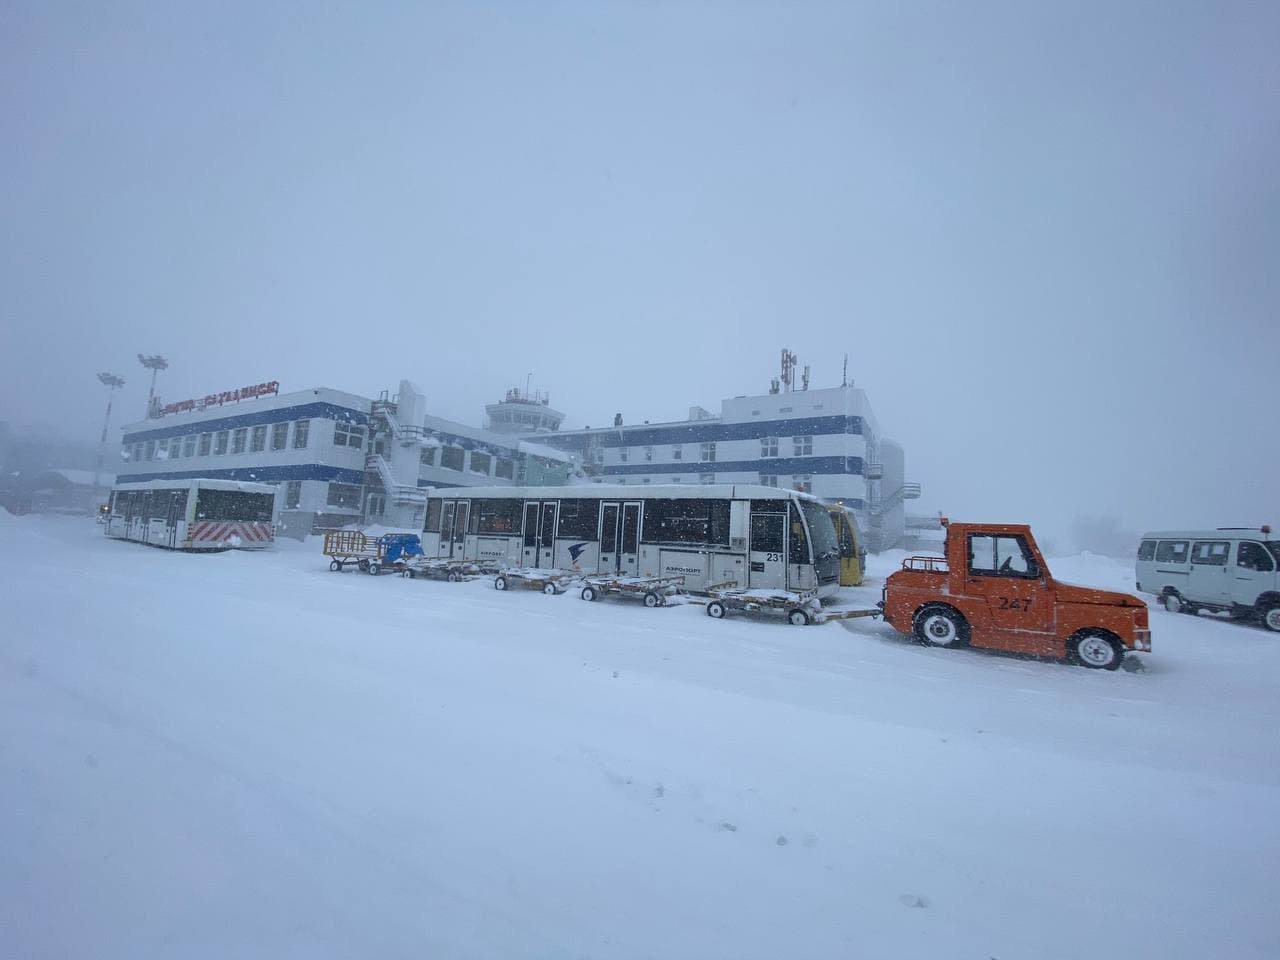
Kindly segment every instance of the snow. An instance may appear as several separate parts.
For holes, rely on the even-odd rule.
[[[0,954],[16,957],[575,957],[895,958],[1276,957],[1280,946],[1273,894],[1280,843],[1280,638],[1255,627],[1152,610],[1155,650],[1144,673],[1102,673],[1050,663],[912,645],[877,620],[795,628],[775,618],[712,620],[696,605],[649,608],[492,587],[491,577],[460,584],[329,572],[317,538],[256,554],[183,555],[105,539],[93,523],[61,517],[19,517],[0,524],[6,625],[0,644]],[[1111,590],[1131,586],[1132,570],[1101,557],[1050,561],[1064,577]],[[901,555],[870,558],[873,580],[841,601],[874,600]]]

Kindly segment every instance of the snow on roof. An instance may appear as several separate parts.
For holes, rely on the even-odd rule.
[[[137,482],[123,481],[115,485],[115,489],[130,490],[171,490],[192,487],[204,489],[274,494],[277,488],[268,484],[207,478],[192,478],[190,479],[165,479]]]
[[[541,457],[555,462],[566,463],[572,461],[572,454],[546,445],[520,439],[517,443],[517,450],[522,453]]]

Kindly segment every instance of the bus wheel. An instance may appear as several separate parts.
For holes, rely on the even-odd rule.
[[[715,619],[720,619],[724,618],[726,611],[724,604],[719,601],[712,601],[707,604],[706,609],[707,615]]]
[[[590,602],[597,600],[597,594],[595,589],[590,586],[585,586],[582,590],[580,595],[582,600]]]
[[[913,633],[919,641],[928,645],[942,647],[952,647],[964,645],[967,641],[968,633],[968,626],[963,616],[953,608],[938,604],[923,606],[916,614],[913,620]]]
[[[1280,604],[1275,604],[1266,608],[1262,614],[1262,621],[1264,626],[1269,630],[1275,632],[1280,632]]]
[[[1074,635],[1068,642],[1068,654],[1073,661],[1091,669],[1099,669],[1114,670],[1118,668],[1123,657],[1123,650],[1111,634],[1101,630],[1085,630]]]
[[[381,567],[378,563],[374,562],[367,565],[366,572],[371,575],[376,576],[381,573]]]
[[[643,601],[645,606],[650,608],[654,608],[660,605],[662,601],[658,594],[652,591],[644,593]]]
[[[803,609],[796,608],[789,611],[787,616],[790,624],[800,626],[810,624],[810,617]]]
[[[329,568],[331,572],[341,572],[343,568],[343,565],[341,561],[335,559],[330,561]]]
[[[553,582],[548,582],[543,586],[542,591],[545,595],[556,595],[559,591],[557,585]]]
[[[496,590],[503,591],[507,590],[508,586],[506,578],[502,574],[495,577],[494,585]]]

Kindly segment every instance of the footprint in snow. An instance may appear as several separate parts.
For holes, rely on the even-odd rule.
[[[919,895],[906,893],[899,895],[898,900],[901,904],[909,908],[926,908],[930,905],[928,899]]]

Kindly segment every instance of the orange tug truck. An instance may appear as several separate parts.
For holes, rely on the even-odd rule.
[[[942,647],[970,646],[1061,659],[1095,669],[1117,669],[1127,651],[1150,652],[1151,644],[1147,605],[1136,596],[1054,581],[1027,525],[956,523],[942,520],[946,528],[945,557],[910,557],[887,579],[881,604],[884,620],[902,633],[911,633],[924,644]]]

